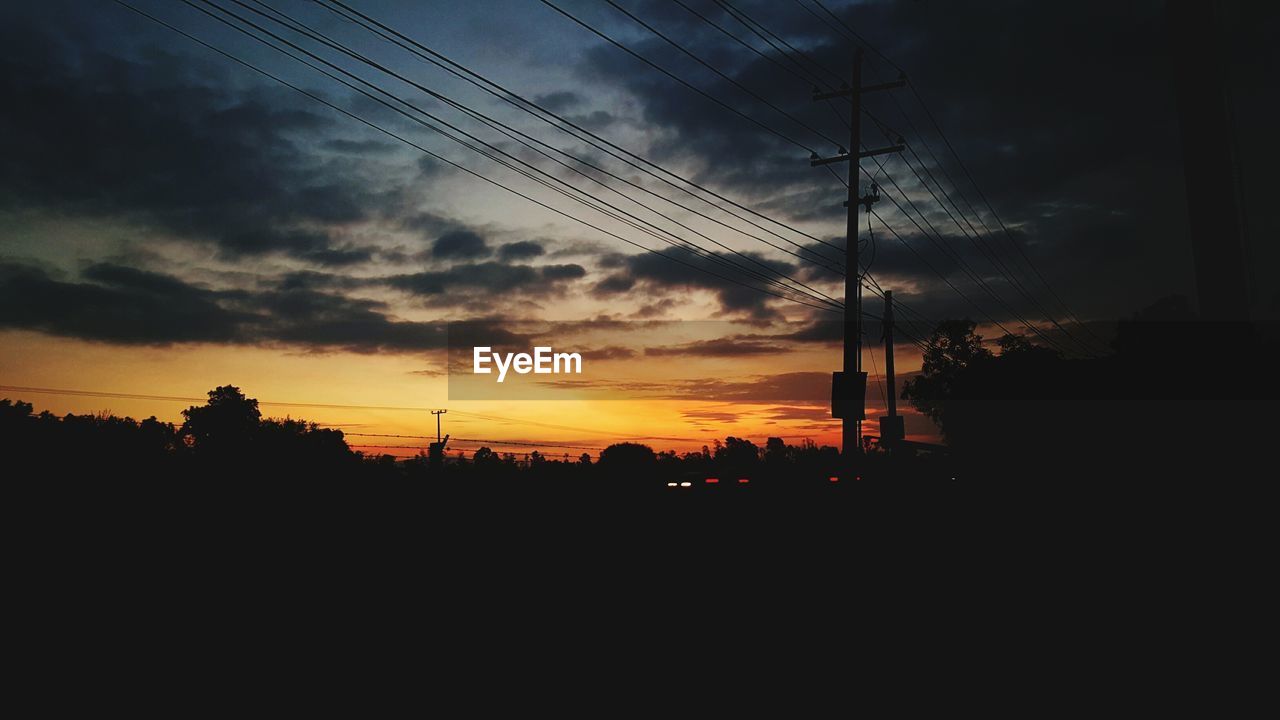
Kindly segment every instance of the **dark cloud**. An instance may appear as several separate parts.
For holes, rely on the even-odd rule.
[[[0,326],[117,344],[136,345],[167,345],[181,343],[204,343],[261,345],[280,344],[320,351],[341,350],[355,352],[409,352],[444,348],[445,330],[443,323],[406,322],[394,319],[384,303],[320,292],[296,284],[266,291],[212,290],[170,276],[111,264],[95,264],[84,271],[81,281],[60,280],[35,267],[8,263],[0,264]]]
[[[709,378],[688,382],[672,397],[684,397],[695,396],[706,401],[729,402],[796,403],[830,404],[831,374],[824,372],[791,372],[771,375],[762,375],[742,380],[733,380]]]
[[[212,243],[226,259],[281,253],[326,265],[348,265],[369,260],[369,249],[349,247],[334,226],[365,220],[385,210],[389,196],[357,160],[325,158],[311,151],[306,142],[334,131],[333,119],[293,94],[238,88],[198,63],[154,49],[134,59],[61,44],[38,28],[17,24],[0,35],[9,47],[20,34],[25,51],[0,66],[0,86],[6,97],[6,112],[0,115],[0,208],[34,208],[97,217],[116,217],[151,226],[190,241]],[[343,140],[330,140],[329,148],[339,149]],[[366,152],[373,147],[349,141]]]
[[[543,255],[545,251],[542,245],[538,242],[525,240],[506,244],[499,247],[499,257],[503,260],[525,260]]]
[[[945,245],[981,275],[1002,274],[964,235],[980,236],[1043,304],[1049,296],[1011,243],[1016,243],[1055,287],[1075,287],[1082,272],[1106,279],[1095,293],[1069,293],[1071,304],[1109,316],[1183,287],[1190,277],[1186,247],[1184,191],[1161,2],[1150,0],[1120,4],[1098,0],[1065,4],[1000,2],[973,4],[896,0],[833,8],[908,72],[967,166],[958,166],[908,90],[869,96],[867,108],[890,130],[907,134],[912,151],[905,154],[920,176],[895,158],[883,158],[885,168],[927,215]],[[658,159],[704,168],[699,175],[774,215],[797,220],[839,219],[844,189],[805,161],[807,152],[723,110],[603,42],[589,50],[580,72],[629,91],[658,138],[652,150]],[[668,2],[640,2],[629,7],[776,105],[839,143],[848,132],[827,104],[809,102],[809,86],[770,61],[756,56]],[[771,110],[619,15],[615,21],[630,33],[612,32],[640,53],[824,155],[832,143]],[[824,83],[841,80],[850,64],[849,45],[808,14],[760,1],[741,6],[834,73],[821,73]],[[910,252],[890,246],[885,228],[877,227],[880,272],[909,280],[932,275]],[[921,252],[950,280],[959,261],[917,237]],[[950,190],[937,200],[973,220],[958,228],[924,188],[936,180]],[[896,77],[897,70],[868,52],[868,82]],[[904,234],[917,235],[912,224],[886,202],[877,208]],[[1035,310],[1016,287],[996,288],[1020,314]],[[945,287],[943,315],[962,313],[968,304]],[[720,8],[701,8],[713,19],[755,40]],[[891,195],[903,197],[874,162],[863,166]],[[867,146],[887,143],[875,121],[863,123]],[[989,197],[1014,235],[1010,239],[985,209]],[[991,313],[1004,320],[1009,314],[987,299]],[[967,181],[970,174],[982,183],[981,197]],[[912,112],[909,122],[899,113],[898,104]]]
[[[438,259],[474,259],[489,256],[492,252],[484,239],[474,232],[465,230],[458,230],[449,232],[438,237],[432,245],[432,256]]]
[[[558,283],[585,276],[585,269],[577,265],[556,265],[541,267],[522,265],[511,265],[494,262],[479,263],[453,266],[445,270],[396,275],[369,281],[422,296],[437,296],[448,292],[459,291],[465,293],[473,291],[483,291],[491,295],[500,295],[510,293],[527,293],[542,294],[558,288]]]
[[[642,319],[651,319],[661,317],[680,304],[675,299],[671,298],[665,298],[656,302],[644,305],[628,317]]]
[[[579,105],[583,102],[583,98],[577,93],[570,91],[556,91],[554,92],[533,96],[534,101],[539,105],[553,112],[559,113]]]
[[[731,411],[721,410],[694,409],[681,411],[681,416],[692,425],[699,427],[718,427],[735,424],[738,420],[739,414]]]
[[[633,349],[620,346],[606,346],[603,347],[579,351],[584,360],[591,361],[620,360],[625,360],[634,358],[638,353]]]
[[[599,299],[633,292],[639,318],[657,317],[695,289],[713,292],[722,315],[765,322],[788,304],[707,272],[757,282],[679,250],[633,255],[607,251],[591,240],[497,242],[489,232],[422,209],[422,189],[449,176],[424,158],[412,183],[398,183],[386,170],[396,147],[291,93],[253,85],[227,63],[117,42],[103,17],[82,27],[45,18],[43,28],[70,27],[56,35],[30,25],[26,9],[0,28],[10,58],[0,68],[6,107],[0,118],[0,209],[117,220],[216,248],[220,260],[251,262],[277,254],[326,272],[294,272],[253,291],[212,290],[183,279],[112,265],[93,265],[74,280],[6,265],[5,288],[67,293],[60,303],[4,308],[6,324],[119,342],[298,342],[313,331],[316,347],[412,347],[413,323],[398,323],[384,304],[340,293],[400,291],[425,305],[485,313],[510,294],[536,300],[558,296],[588,274],[582,265],[523,265],[533,258],[565,258],[603,272],[581,285]],[[862,215],[863,262],[902,302],[928,317],[992,317],[1017,330],[1015,315],[1042,316],[1047,296],[1020,256],[1025,252],[1055,287],[1081,288],[1067,299],[1110,317],[1188,278],[1185,251],[1183,185],[1158,1],[966,4],[888,0],[832,7],[906,68],[968,165],[956,165],[908,90],[894,94],[913,116],[907,121],[884,92],[868,99],[868,111],[909,138],[914,153],[884,161],[901,191],[872,162],[863,165],[894,199],[908,194],[925,211],[927,238],[886,199],[876,208],[895,230]],[[554,16],[548,27],[572,40],[575,51],[555,62],[580,62],[581,85],[536,96],[538,102],[591,128],[626,122],[644,128],[645,155],[687,172],[750,206],[795,223],[842,220],[844,188],[823,170],[808,167],[807,152],[740,119]],[[667,0],[628,0],[627,6],[793,116],[840,142],[845,107],[809,102],[809,84],[738,45]],[[825,154],[833,143],[771,110],[609,8],[598,8],[606,30],[707,91]],[[807,13],[759,0],[739,4],[837,74],[849,66],[848,46]],[[414,234],[417,241],[389,251],[349,235],[351,226],[371,221]],[[806,261],[753,258],[813,285],[838,282],[838,275]],[[831,328],[816,326],[788,337],[736,338],[737,343],[831,342]],[[380,261],[412,264],[385,278],[343,270]],[[695,5],[754,44],[756,38],[712,2]],[[949,189],[942,202],[974,219],[959,223],[933,199],[924,182]],[[1040,301],[1030,302],[1002,276],[1001,263],[1013,268]],[[897,74],[872,53],[868,80]],[[802,253],[841,257],[838,250],[813,242]],[[1000,210],[1009,234],[984,210],[987,197]],[[869,146],[884,141],[875,121],[865,124]],[[356,111],[384,118],[382,109],[357,98]],[[182,327],[196,317],[208,317],[207,327]],[[965,180],[971,174],[982,182],[982,197]],[[879,300],[866,297],[866,310],[880,313]],[[154,311],[155,328],[137,319]]]
[[[78,283],[55,280],[38,268],[6,263],[0,265],[0,325],[9,328],[41,331],[50,334],[126,344],[167,344],[177,342],[234,342],[243,336],[245,328],[259,320],[254,314],[223,305],[223,295],[164,276],[110,265],[92,266],[85,275],[98,283]]]
[[[682,248],[675,247],[656,252],[608,258],[608,265],[623,268],[623,272],[613,273],[596,284],[592,292],[601,297],[632,291],[639,285],[649,296],[661,298],[669,292],[705,289],[715,292],[723,314],[761,320],[777,319],[779,315],[762,283],[734,272],[703,255],[696,255]],[[792,274],[797,267],[752,253],[742,253],[754,261],[779,273]],[[742,259],[734,256],[733,261],[745,264]]]
[[[651,357],[692,356],[707,357],[738,357],[768,355],[779,355],[787,353],[790,349],[779,345],[756,341],[745,341],[732,338],[722,338],[713,340],[691,342],[675,346],[645,348],[645,355]]]
[[[607,277],[597,283],[593,289],[593,293],[599,296],[606,296],[630,291],[635,286],[636,282],[634,278],[624,275],[615,274]]]
[[[582,266],[574,264],[561,264],[555,265],[540,266],[539,270],[543,279],[549,282],[555,282],[582,278],[586,275],[586,271]]]
[[[409,294],[431,306],[466,308],[479,312],[508,310],[511,296],[534,301],[562,295],[570,283],[585,276],[587,270],[575,264],[538,266],[489,262],[457,264],[446,269],[400,274],[359,277],[310,271],[291,272],[280,276],[271,283],[273,288],[285,291],[310,290],[347,292],[374,289],[389,289]]]
[[[827,422],[839,422],[839,420],[831,417],[831,412],[829,408],[818,406],[777,406],[769,409],[766,417],[773,420],[792,421]]]

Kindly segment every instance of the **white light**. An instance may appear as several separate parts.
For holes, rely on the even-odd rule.
[[[667,485],[669,487],[676,487],[677,485],[677,483],[673,482],[668,482]]]
[[[680,485],[682,487],[689,487],[691,486],[691,482],[681,482]]]

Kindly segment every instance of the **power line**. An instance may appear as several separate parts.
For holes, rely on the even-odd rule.
[[[258,68],[236,58],[208,44],[193,37],[188,34],[177,29],[170,25],[139,11],[124,3],[119,3],[136,12],[156,21],[205,46],[222,54],[263,74],[302,93],[303,94],[344,113],[363,123],[381,131],[426,153],[431,156],[441,160],[452,166],[453,166],[486,181],[504,188],[534,202],[539,205],[570,218],[584,223],[593,228],[612,236],[634,245],[636,244],[626,239],[604,230],[572,216],[570,216],[560,211],[546,205],[523,194],[501,185],[470,170],[444,158],[421,147],[384,129],[357,116],[333,105],[318,97],[286,82],[275,76],[265,72]],[[645,247],[636,245],[651,252],[655,252]],[[664,255],[664,256],[679,262],[678,260]],[[350,87],[351,87],[349,83],[344,83]],[[376,100],[381,100],[377,98],[372,98]],[[340,81],[342,79],[334,78]],[[716,273],[709,273],[714,275]],[[360,89],[352,87],[354,89]],[[391,108],[397,110],[397,108]],[[403,111],[399,111],[403,114]]]
[[[396,449],[417,450],[420,454],[424,451],[430,451],[428,447],[402,445],[372,444],[355,444],[347,443],[350,448]],[[512,452],[501,449],[506,446],[498,445],[499,450],[493,451],[496,453],[522,456],[527,458],[534,453],[526,452]],[[487,447],[475,448],[450,448],[461,452],[471,452],[474,457],[475,452],[481,449],[492,449]],[[548,448],[561,448],[569,446],[537,445],[537,447]],[[600,455],[584,453],[593,459],[599,459]],[[553,454],[543,454],[542,456],[549,459],[553,458]],[[412,456],[396,456],[399,457],[418,457],[417,453]],[[520,446],[527,446],[527,444],[520,444]]]
[[[980,199],[996,221],[1008,240],[1048,291],[1062,307],[1069,318],[1097,341],[1105,344],[1071,309],[1057,292],[1048,282],[1037,266],[1013,236],[991,204],[948,138],[943,132],[932,112],[925,103],[914,83],[909,83],[912,92],[936,131],[978,194]],[[981,216],[975,213],[982,223]]]
[[[960,230],[996,268],[998,272],[1056,328],[1088,354],[1093,354],[1093,349],[1078,339],[1056,320],[1048,310],[1026,287],[999,257],[998,253],[989,245],[945,188],[915,150],[913,145],[907,145],[907,149],[929,179],[935,184],[972,232],[971,238],[948,208],[947,203],[938,198],[926,180],[905,156],[901,158],[918,180]],[[952,181],[945,168],[939,160],[927,138],[917,128],[895,95],[891,94],[890,98],[914,136],[920,139],[931,158],[949,183],[990,235],[990,231],[964,195],[958,185]],[[899,136],[878,119],[869,115],[885,137]],[[878,80],[880,73],[873,71]]]
[[[797,56],[808,61],[811,65],[835,77],[838,84],[842,82],[841,76],[818,63],[806,53],[796,48],[780,36],[772,32],[762,24],[756,21],[744,11],[734,6],[727,0],[712,0],[720,7],[785,57],[787,52],[773,43],[769,36],[777,40]],[[819,76],[815,74],[818,86],[826,84]],[[791,61],[799,67],[804,66],[794,59]]]
[[[804,67],[799,72],[792,67],[782,63],[771,55],[762,51],[748,43],[696,9],[691,7],[681,0],[671,0],[675,3],[707,24],[767,61],[805,83],[814,83],[813,77],[804,74]],[[788,55],[781,54],[786,60],[792,60]]]
[[[1001,305],[1012,315],[1047,344],[1052,346],[1061,351],[1061,348],[1040,331],[1037,327],[1029,323],[1021,317],[999,297],[980,275],[973,271],[960,255],[956,253],[953,258],[957,263],[983,291],[989,295]],[[884,173],[889,180],[907,202],[910,207],[919,214],[922,220],[937,234],[937,231],[924,213],[917,208],[914,202],[899,186],[897,182],[878,159],[873,157],[873,159],[881,172]],[[990,257],[998,273],[1002,274],[1009,283],[1017,290],[1022,290],[1025,296],[1027,294],[1020,284],[999,262],[998,258]],[[903,160],[911,171],[916,174],[917,179],[942,207],[945,212],[954,219],[946,205],[939,200],[933,191],[932,187],[928,185],[904,156]],[[880,128],[888,137],[889,131],[883,122],[870,113],[866,113]],[[973,242],[980,252],[983,252],[983,248],[967,234],[957,220],[957,225],[960,229],[962,234]],[[1045,313],[1050,322],[1062,329],[1048,313]],[[945,246],[940,243],[934,243],[947,255]],[[766,31],[768,30],[761,23],[753,21],[755,25]],[[822,66],[810,58],[809,60],[820,67]],[[725,4],[720,0],[715,0],[719,4]],[[1033,298],[1032,304],[1038,304]],[[769,33],[777,37],[781,38],[774,33]],[[899,209],[906,214],[899,205]],[[923,227],[919,229],[924,233]]]
[[[516,419],[486,414],[457,411],[450,411],[459,415],[500,422],[509,422],[524,426],[533,426],[566,431],[608,435],[618,439],[633,440],[660,440],[672,442],[706,442],[688,438],[648,435],[630,435],[620,436],[614,433],[597,429],[583,428],[539,421]]]
[[[896,70],[905,75],[905,70],[855,31],[829,9],[819,0],[813,0],[813,2],[841,25],[858,42],[865,47],[869,49]]]
[[[641,61],[682,85],[771,134],[810,153],[817,152],[812,147],[741,111],[680,77],[640,54],[624,44],[556,5],[548,0],[538,0],[550,8],[631,56]]]
[[[1076,315],[1043,275],[1037,266],[1017,242],[1002,221],[946,135],[929,107],[925,102],[914,82],[908,81],[910,89],[935,131],[944,143],[1015,250],[1065,312],[1066,316],[1105,348],[1105,341],[1099,337]],[[794,1],[838,33],[845,35],[871,50],[907,78],[905,70],[864,38],[819,0],[812,1],[838,23],[839,28],[815,13],[800,0]],[[915,135],[921,138],[927,151],[948,181],[987,232],[991,232],[985,221],[965,196],[958,184],[952,181],[924,136],[916,130],[909,116],[894,96],[893,101]],[[1065,334],[1087,351],[1093,352],[1088,346],[1073,336],[1045,311],[1046,317]]]
[[[945,255],[955,262],[960,269],[981,289],[985,292],[1012,317],[1050,346],[1062,352],[1061,348],[1041,332],[1039,328],[1030,323],[999,297],[980,275],[976,273],[960,254],[949,252],[939,233],[925,214],[916,207],[915,203],[899,185],[895,178],[886,170],[878,158],[872,156],[873,160],[909,207],[916,212],[937,238],[927,232],[902,206],[892,195],[885,193],[897,209],[936,247]],[[1008,334],[1012,334],[1005,326],[987,315],[994,323]],[[959,290],[952,285],[953,289]]]
[[[874,351],[873,347],[867,347],[867,353],[871,361],[873,368],[873,373],[877,383],[882,400],[882,403],[887,407],[887,400],[884,387],[883,380],[879,372],[877,364],[874,355]]]
[[[554,113],[532,102],[417,43],[410,38],[407,45],[403,36],[393,30],[383,31],[375,19],[365,20],[363,15],[359,20],[352,20],[337,9],[322,5],[326,9],[343,19],[357,24],[364,29],[461,79],[576,140],[583,141],[595,148],[660,181],[688,195],[693,198],[780,239],[820,259],[820,262],[773,243],[766,239],[655,192],[638,184],[509,126],[504,127],[521,137],[582,164],[636,189],[744,236],[761,242],[773,248],[806,261],[815,263],[842,273],[840,263],[813,249],[797,243],[774,231],[715,204],[643,166],[635,163],[610,149],[610,143]],[[636,158],[689,185],[714,196],[713,192],[656,164],[632,154]],[[583,137],[532,111],[531,107],[587,136]],[[464,112],[473,113],[469,108],[459,106]],[[481,82],[502,90],[497,92]],[[474,79],[463,72],[473,75],[480,80]],[[460,69],[452,67],[444,62],[450,63]],[[720,198],[733,205],[732,201]],[[777,221],[769,220],[786,227]],[[514,102],[513,97],[521,102]]]
[[[962,298],[971,304],[975,309],[1007,334],[1014,334],[996,320],[985,310],[953,284],[948,277],[925,258],[873,209],[870,214],[881,222],[885,229],[889,231],[899,242],[911,252],[948,286]],[[922,235],[932,240],[920,227],[916,224]],[[914,223],[914,219],[907,216]],[[892,197],[888,196],[892,202]]]
[[[801,127],[826,140],[834,146],[841,147],[840,143],[825,133],[817,129],[766,99],[683,46],[665,34],[619,5],[613,0],[604,0],[610,5],[659,38],[713,72],[720,77]]]
[[[1018,292],[1033,305],[1058,329],[1068,338],[1088,352],[1092,352],[1088,346],[1083,344],[1061,325],[1057,321],[1026,289],[1013,273],[1009,271],[997,255],[982,239],[975,230],[972,236],[968,232],[947,206],[937,195],[908,158],[902,157],[902,161],[914,175],[918,183],[923,186],[961,233],[992,265],[1001,276]],[[918,156],[912,151],[913,155],[919,160]]]
[[[574,449],[595,450],[599,451],[607,449],[601,447],[576,445],[572,444],[559,444],[548,442],[538,442],[510,441],[486,439],[453,438],[454,441],[472,443],[483,443],[492,444],[496,446],[519,446],[542,447],[565,449]]]
[[[672,187],[803,250],[818,254],[814,251],[767,227],[760,225],[730,209],[718,205],[688,189],[693,188],[734,208],[842,253],[843,249],[784,222],[741,204],[695,181],[616,144],[547,108],[478,73],[338,0],[315,0],[323,7],[343,18],[355,18],[368,23],[367,28],[384,38],[390,40],[384,32],[394,36],[397,44],[425,60],[441,68],[549,125]],[[677,179],[683,185],[672,182],[668,177]]]
[[[978,286],[1006,309],[1012,315],[1020,321],[1026,327],[1042,339],[1045,343],[1060,349],[1056,344],[1045,335],[1038,328],[1017,315],[1015,311],[1004,302],[986,282],[981,276],[972,270],[960,255],[956,254],[953,258]],[[875,161],[877,165],[907,202],[920,216],[930,227],[936,235],[937,231],[932,225],[927,216],[916,207],[914,202],[898,185],[897,181],[889,174],[881,162],[877,159]],[[1026,294],[1020,283],[1001,265],[997,257],[992,256],[988,256],[992,261],[998,273],[1001,273],[1010,284],[1017,290],[1021,290]],[[739,18],[740,22],[749,27],[755,26],[777,38],[797,53],[804,54],[792,46],[775,33],[771,32],[760,23],[751,18],[747,17],[740,11],[736,12],[742,14],[746,19]],[[919,174],[905,157],[904,161],[912,172],[916,174],[917,178],[926,189],[942,207],[945,212],[954,219],[946,205],[939,200],[931,187],[919,175]],[[963,228],[957,220],[957,225],[960,229],[962,234],[968,239],[974,242],[975,246],[986,255],[982,247],[965,232]],[[731,6],[721,0],[716,0],[717,4],[721,5],[724,9],[737,17]],[[888,130],[883,123],[873,116],[870,117],[879,125],[882,131]],[[1047,312],[1046,315],[1052,324],[1057,325],[1056,321]],[[811,58],[807,58],[816,66],[823,67]],[[944,254],[946,254],[944,245],[938,244],[940,249],[944,249]],[[899,209],[906,214],[899,205]],[[919,229],[924,233],[923,227]],[[1036,304],[1034,300],[1032,304]]]
[[[233,60],[342,113],[415,148],[434,158],[562,216],[609,236],[620,240],[641,249],[672,261],[752,290],[817,309],[829,309],[824,306],[814,305],[791,297],[783,296],[763,288],[750,285],[653,249],[649,248],[533,198],[526,194],[498,182],[448,159],[331,103],[276,76],[192,36],[119,0],[114,1],[185,36]],[[551,189],[614,219],[641,231],[645,229],[605,211],[580,198],[528,173],[492,154],[454,136],[362,89],[260,38],[220,17],[216,16],[186,0],[182,1],[201,12],[310,67],[421,125],[430,129],[471,150]],[[528,164],[476,138],[476,141],[525,165]],[[235,14],[208,1],[203,0],[224,13],[240,18]],[[409,107],[413,106],[388,93],[381,91]],[[342,72],[346,72],[322,59],[317,58]],[[247,22],[253,26],[260,27],[250,21]],[[468,137],[475,137],[460,130]],[[286,40],[280,40],[296,48]],[[274,37],[278,36],[266,31]]]
[[[511,127],[395,72],[342,44],[335,41],[262,2],[257,2],[284,20],[269,16],[236,0],[231,1],[259,15],[324,44],[401,81],[463,112],[554,162],[669,221],[802,288],[797,289],[721,256],[595,196],[589,197],[622,214],[703,253],[709,258],[790,292],[794,292],[839,307],[838,301],[769,265],[726,245],[675,219],[635,199],[599,180],[529,144],[518,136],[528,137]],[[241,20],[317,60],[408,107],[448,127],[557,183],[577,192],[583,191],[490,144],[434,115],[341,68],[271,32],[220,7],[219,10]],[[615,216],[610,217],[667,243],[679,247],[663,236]],[[556,151],[582,164],[591,165],[568,153],[557,149]],[[324,72],[288,52],[276,47],[281,52],[320,71]],[[618,179],[616,175],[603,171]]]
[[[550,447],[574,449],[601,450],[606,449],[601,447],[564,444],[558,444],[550,442],[540,442],[452,437],[450,442],[483,443],[489,443],[501,446],[519,446]],[[421,435],[389,434],[351,432],[343,430],[344,435],[356,437],[371,437],[409,439],[433,439],[434,436]],[[363,447],[373,447],[366,445],[359,445]]]

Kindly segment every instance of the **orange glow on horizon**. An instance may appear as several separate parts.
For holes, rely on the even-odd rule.
[[[447,451],[471,453],[485,443],[497,452],[538,452],[549,457],[592,455],[615,441],[639,442],[660,450],[695,452],[733,435],[763,446],[768,437],[779,437],[792,446],[808,440],[820,446],[840,446],[840,421],[831,418],[828,407],[815,401],[730,401],[696,397],[662,397],[609,400],[448,400],[447,378],[420,372],[432,364],[424,357],[402,354],[309,353],[275,348],[227,346],[128,347],[51,337],[39,333],[10,331],[0,333],[0,377],[5,385],[200,399],[215,386],[233,384],[260,401],[264,416],[300,419],[362,435],[347,436],[349,446],[409,457],[435,439],[435,423],[426,409],[448,407],[443,430],[453,438]],[[181,411],[199,401],[56,395],[0,391],[0,397],[25,401],[57,415],[105,412],[140,419],[154,416],[163,421],[181,423]],[[762,356],[738,361],[735,369],[740,377],[785,372],[778,357]],[[690,366],[704,378],[713,368],[677,359],[646,362],[666,370]],[[868,418],[885,413],[873,381],[868,393]],[[936,442],[936,435],[909,433],[909,438]],[[417,438],[384,438],[371,435],[411,435]],[[828,393],[829,388],[817,388],[815,397]],[[874,419],[863,426],[874,433]],[[312,408],[278,403],[308,403]],[[548,443],[545,448],[524,443]]]

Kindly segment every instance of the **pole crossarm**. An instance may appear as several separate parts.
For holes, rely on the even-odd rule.
[[[818,101],[846,97],[851,97],[854,93],[854,89],[847,87],[843,87],[837,90],[826,92],[814,92],[812,97],[814,101]],[[865,93],[904,87],[907,82],[905,78],[901,79],[872,85],[864,86],[860,89],[860,93]]]
[[[851,153],[845,152],[834,156],[823,158],[811,154],[810,161],[811,167],[815,167],[849,161],[851,157]],[[881,155],[901,152],[905,149],[905,145],[900,144],[896,145],[859,152],[857,157],[860,159]]]

